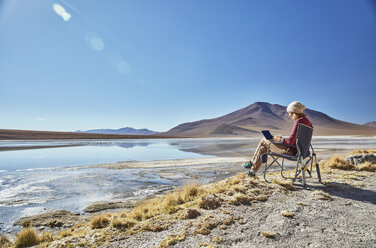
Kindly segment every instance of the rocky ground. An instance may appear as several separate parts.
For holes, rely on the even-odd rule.
[[[158,198],[146,205],[123,212],[102,214],[97,220],[81,219],[69,224],[70,228],[65,228],[64,222],[49,236],[40,242],[40,247],[150,247],[376,247],[376,175],[374,163],[350,166],[343,158],[334,157],[321,165],[323,183],[319,183],[314,172],[313,177],[307,179],[308,189],[302,188],[299,183],[293,185],[290,180],[282,180],[279,172],[271,172],[269,176],[271,183],[266,183],[261,176],[251,178],[242,173],[212,184],[196,186]],[[48,225],[51,221],[42,217],[31,220],[35,226],[39,219],[44,219],[39,225]],[[75,221],[76,216],[64,212],[70,221]],[[285,174],[291,178],[294,171],[289,171]],[[336,168],[344,168],[346,164],[346,170]]]
[[[361,173],[349,182],[339,182],[337,175],[323,175],[326,185],[322,185],[309,180],[309,189],[296,188],[292,191],[274,191],[267,201],[254,203],[249,205],[223,206],[217,209],[202,211],[202,215],[195,220],[187,220],[173,224],[166,230],[158,233],[150,232],[144,232],[134,236],[130,236],[120,241],[114,241],[104,247],[157,247],[170,237],[184,233],[184,239],[180,241],[175,241],[172,247],[203,247],[207,246],[218,247],[376,247],[376,178],[374,174],[368,173]],[[208,235],[195,233],[196,228],[195,223],[199,219],[216,222],[233,215],[235,220],[226,226],[219,225],[211,230]],[[271,237],[266,237],[269,233]]]

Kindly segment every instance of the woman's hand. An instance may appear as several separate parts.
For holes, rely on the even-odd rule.
[[[281,137],[283,136],[273,136],[273,141],[276,142],[281,142],[283,138]]]

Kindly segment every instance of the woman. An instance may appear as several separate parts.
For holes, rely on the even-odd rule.
[[[283,144],[295,145],[298,125],[301,123],[308,126],[313,127],[311,123],[308,119],[306,114],[303,113],[303,111],[306,107],[298,101],[294,101],[288,105],[287,110],[289,117],[295,121],[293,128],[289,137],[287,138],[283,138],[280,136],[273,136],[273,142],[283,143],[282,144],[270,144],[270,151],[277,153],[290,155],[295,156],[297,152],[296,148],[292,148],[282,145]],[[247,173],[251,176],[254,176],[261,166],[262,165],[261,156],[267,152],[268,145],[272,142],[263,138],[260,142],[257,148],[251,161],[243,164],[244,168],[248,168],[252,169]]]

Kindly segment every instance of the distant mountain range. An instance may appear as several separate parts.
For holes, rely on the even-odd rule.
[[[129,127],[124,127],[126,128],[114,129],[98,129],[88,130],[84,131],[78,130],[75,132],[84,133],[88,133],[105,134],[109,134],[128,135],[147,135],[158,134],[159,132],[154,131],[147,129],[136,129]]]
[[[372,121],[370,122],[363,124],[366,126],[376,127],[376,121]]]
[[[222,136],[251,136],[257,134],[262,130],[269,129],[272,133],[285,135],[290,133],[293,125],[293,121],[289,117],[285,106],[263,102],[256,102],[246,107],[218,118],[208,119],[181,124],[162,134],[177,136],[209,137]],[[321,112],[309,109],[306,109],[305,112],[314,126],[314,135],[376,135],[376,127],[360,125],[335,119]]]
[[[255,102],[249,106],[217,118],[200,120],[181,124],[164,133],[160,133],[146,129],[136,129],[128,127],[119,129],[101,129],[71,132],[60,132],[21,130],[0,129],[0,140],[33,140],[56,139],[131,139],[181,137],[215,137],[238,136],[260,136],[260,130],[269,129],[274,134],[286,135],[290,133],[293,123],[286,111],[286,106],[264,102]],[[305,112],[314,126],[314,135],[359,135],[376,136],[376,122],[374,121],[361,125],[343,121],[333,118],[321,112],[306,108]]]

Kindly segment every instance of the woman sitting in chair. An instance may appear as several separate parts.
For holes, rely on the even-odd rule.
[[[306,114],[303,113],[303,111],[306,107],[298,101],[294,101],[289,104],[287,108],[288,113],[290,118],[295,121],[293,128],[289,137],[288,138],[284,138],[280,136],[273,136],[272,142],[282,143],[280,144],[274,144],[274,143],[270,145],[270,151],[277,153],[295,156],[297,152],[296,147],[289,147],[282,144],[295,145],[298,125],[301,123],[308,126],[313,127],[311,123],[308,119]],[[244,167],[251,169],[248,173],[249,176],[255,176],[256,172],[258,171],[262,164],[261,156],[267,152],[268,146],[272,141],[263,138],[260,142],[257,148],[251,161],[243,164]]]

